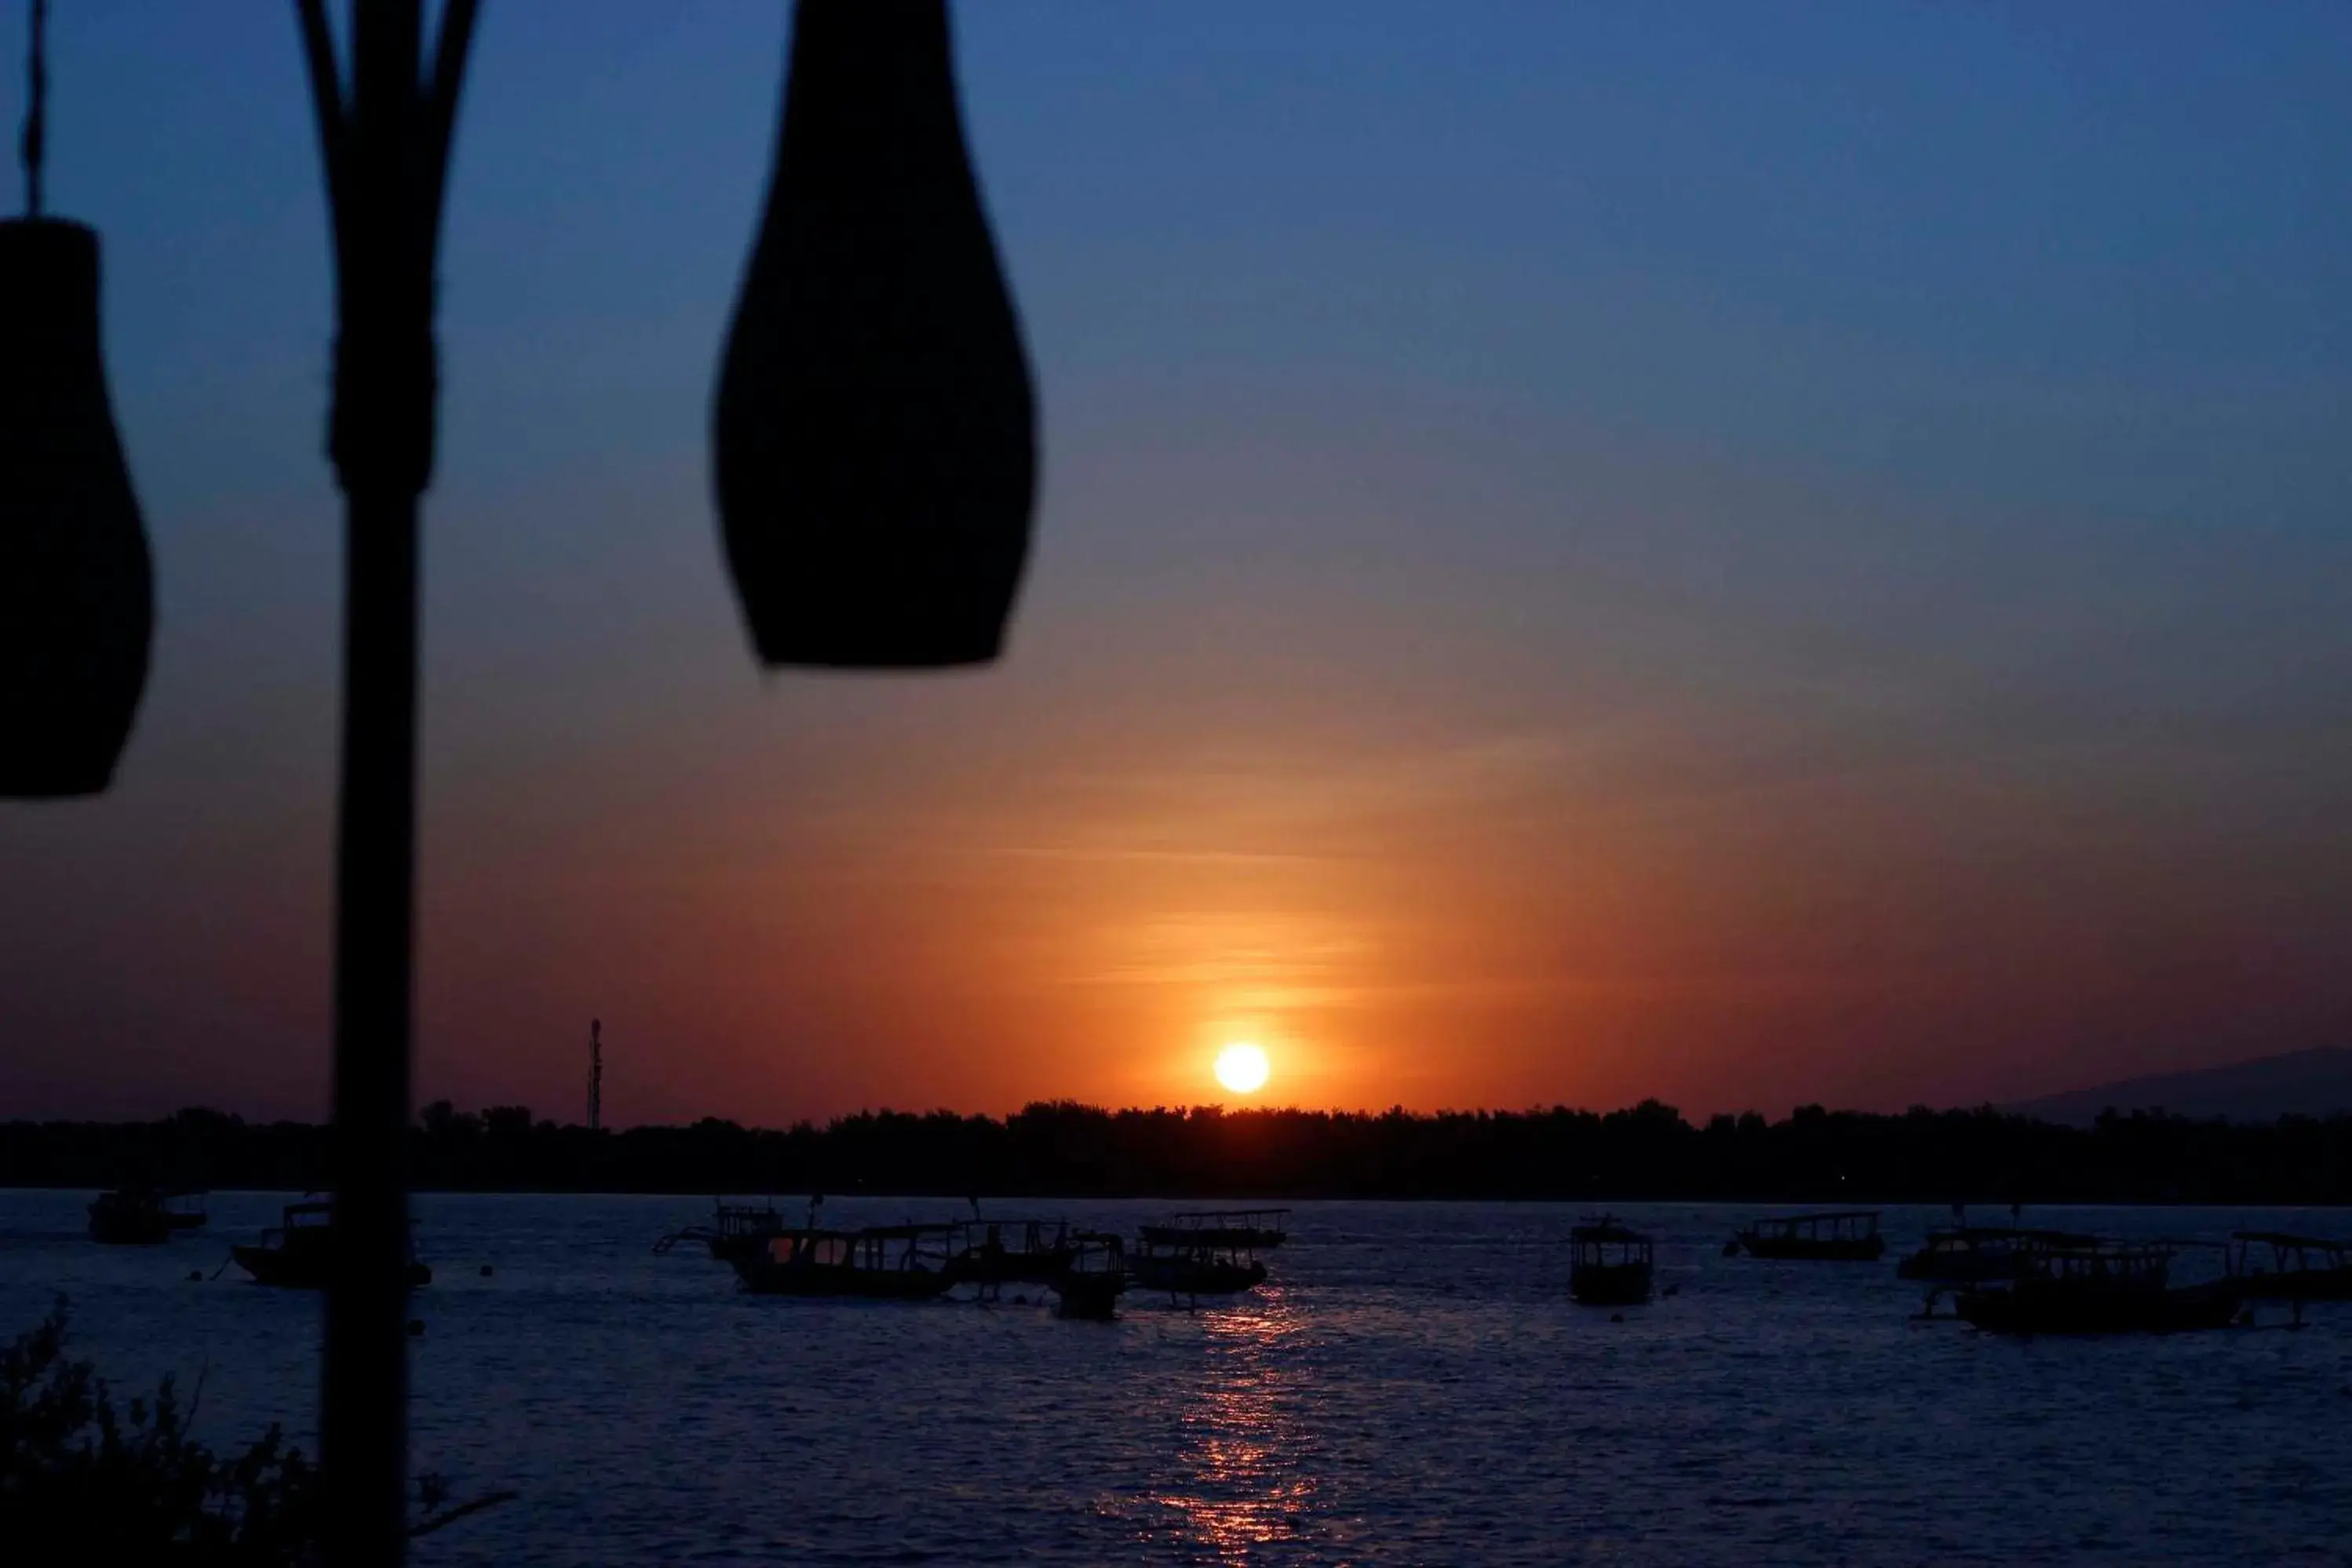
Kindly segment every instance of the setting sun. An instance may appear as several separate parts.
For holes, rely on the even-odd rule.
[[[1228,1046],[1219,1054],[1214,1066],[1215,1078],[1225,1089],[1237,1093],[1250,1093],[1259,1089],[1266,1082],[1269,1073],[1268,1058],[1263,1048],[1254,1043],[1235,1043]]]

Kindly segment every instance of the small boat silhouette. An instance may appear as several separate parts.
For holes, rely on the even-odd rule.
[[[1056,1295],[1056,1315],[1069,1320],[1108,1321],[1115,1317],[1118,1300],[1129,1284],[1123,1237],[1103,1232],[1077,1232],[1071,1235],[1071,1254],[1060,1275],[1052,1284]]]
[[[2352,1300],[2352,1242],[2279,1232],[2234,1232],[2233,1272],[2242,1279],[2246,1295],[2253,1299],[2293,1301]],[[2269,1248],[2268,1268],[2260,1268],[2257,1246]]]
[[[956,1223],[946,1266],[957,1283],[972,1283],[987,1294],[1005,1284],[1055,1285],[1067,1271],[1076,1247],[1068,1221],[1057,1219],[976,1219]]]
[[[1742,1250],[1758,1258],[1850,1261],[1873,1261],[1884,1255],[1885,1243],[1878,1232],[1879,1212],[1874,1210],[1842,1210],[1763,1217],[1738,1230],[1725,1249],[1727,1257]]]
[[[787,1224],[772,1203],[729,1203],[723,1196],[714,1198],[713,1221],[709,1226],[688,1226],[664,1235],[653,1245],[656,1255],[666,1255],[680,1243],[704,1243],[714,1260],[728,1261],[761,1255],[770,1238],[783,1233]],[[822,1199],[812,1199],[811,1215]]]
[[[1128,1266],[1130,1278],[1139,1286],[1186,1298],[1234,1294],[1254,1289],[1266,1279],[1266,1266],[1255,1254],[1263,1247],[1280,1245],[1287,1235],[1275,1220],[1288,1212],[1281,1210],[1180,1213],[1171,1224],[1141,1226],[1139,1249]]]
[[[949,1244],[959,1227],[945,1224],[902,1224],[850,1230],[797,1227],[771,1236],[760,1253],[730,1259],[744,1288],[756,1294],[811,1298],[826,1297],[910,1300],[930,1300],[943,1294],[958,1281],[949,1265]]]
[[[1954,1302],[1958,1316],[1982,1331],[2008,1334],[2098,1334],[2179,1331],[2226,1327],[2235,1321],[2245,1295],[2242,1281],[2233,1276],[2182,1288],[2169,1285],[2170,1245],[2089,1244],[2028,1248],[2012,1282],[1961,1290]]]
[[[265,1229],[258,1245],[232,1247],[232,1258],[259,1284],[289,1289],[325,1289],[330,1282],[335,1263],[337,1237],[331,1200],[315,1200],[289,1205],[284,1208],[280,1226]],[[412,1247],[407,1262],[408,1284],[413,1288],[428,1285],[432,1279],[431,1268],[415,1258]]]
[[[1645,1305],[1652,1298],[1654,1246],[1650,1237],[1627,1226],[1612,1214],[1591,1216],[1571,1229],[1570,1294],[1578,1303],[1589,1306]]]
[[[1900,1260],[1896,1272],[1901,1279],[1944,1284],[1974,1284],[2012,1279],[2025,1258],[2034,1247],[2095,1245],[2095,1237],[2053,1230],[1948,1226],[1931,1228],[1925,1245]]]
[[[128,1185],[100,1194],[89,1206],[89,1229],[92,1238],[108,1245],[159,1245],[179,1231],[199,1228],[206,1223],[204,1190],[165,1188],[145,1185]]]

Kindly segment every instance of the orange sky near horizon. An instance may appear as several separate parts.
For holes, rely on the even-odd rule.
[[[953,679],[749,678],[726,619],[655,606],[625,629],[568,613],[564,583],[512,645],[428,657],[416,1096],[581,1116],[587,1018],[604,1019],[609,1120],[786,1121],[873,1107],[1007,1111],[1035,1099],[1150,1105],[1224,1100],[1211,1065],[1232,1038],[1262,1041],[1274,1075],[1256,1102],[1354,1108],[1620,1106],[1654,1094],[1689,1112],[2011,1099],[2119,1075],[2323,1042],[2345,1019],[2334,932],[2352,857],[2309,831],[2349,757],[2238,724],[2232,747],[2043,685],[2012,692],[2001,647],[1913,606],[1867,657],[1810,628],[1808,602],[1840,591],[1801,574],[1708,604],[1603,559],[1419,560],[1417,496],[1457,486],[1369,441],[1340,464],[1297,454],[1253,480],[1261,507],[1355,517],[1359,548],[1321,580],[1261,595],[1197,567],[1256,524],[1223,515],[1230,471],[1184,472],[1136,452],[1063,480],[1060,513],[1148,503],[1157,544],[1121,595],[1068,590],[1134,535],[1063,526],[1003,668]],[[305,1117],[324,1109],[328,740],[320,689],[304,742],[267,774],[246,765],[260,731],[192,733],[99,807],[18,818],[44,837],[17,882],[2,965],[27,1035],[55,1029],[110,1063],[102,1090],[34,1053],[9,1067],[7,1104],[156,1115],[185,1102]],[[1695,548],[1725,541],[1693,493],[1728,487],[1751,520],[1820,502],[1820,486],[1618,454],[1593,458],[1582,495]],[[464,512],[448,520],[434,616],[464,613],[475,533]],[[2037,605],[2081,592],[2055,584],[2011,595],[2003,616],[2028,638]],[[142,877],[179,894],[128,908],[100,894]],[[1837,499],[1884,516],[1901,503],[1858,490]],[[707,694],[692,706],[632,699],[663,688]]]

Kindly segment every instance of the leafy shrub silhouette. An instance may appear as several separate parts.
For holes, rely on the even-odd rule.
[[[173,1377],[164,1377],[152,1397],[135,1397],[119,1413],[91,1363],[66,1358],[67,1303],[62,1297],[39,1326],[20,1335],[0,1356],[0,1558],[30,1568],[74,1561],[236,1568],[310,1564],[320,1561],[318,1531],[322,1498],[317,1469],[275,1425],[242,1452],[224,1458],[189,1436],[203,1386],[184,1413]],[[425,1473],[415,1482],[420,1514],[406,1528],[409,1538],[427,1534],[517,1495],[502,1490],[452,1506],[446,1479]]]
[[[91,1363],[66,1359],[67,1310],[62,1297],[48,1316],[0,1353],[0,1539],[11,1542],[11,1560],[38,1565],[80,1557],[101,1562],[288,1565],[313,1561],[319,1492],[316,1469],[274,1425],[244,1452],[225,1458],[187,1435],[196,1405],[182,1410],[173,1378],[164,1377],[152,1397],[135,1397],[119,1413]]]

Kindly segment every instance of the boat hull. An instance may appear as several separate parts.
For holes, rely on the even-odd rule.
[[[1064,1277],[1076,1252],[1067,1247],[1030,1251],[1015,1249],[992,1255],[978,1249],[956,1256],[948,1262],[947,1268],[954,1282],[992,1286],[1008,1284],[1056,1285]]]
[[[772,1235],[748,1234],[712,1235],[707,1238],[709,1254],[715,1260],[732,1263],[740,1259],[752,1259],[764,1256]]]
[[[1147,1226],[1140,1227],[1139,1236],[1150,1246],[1175,1248],[1200,1248],[1262,1252],[1276,1249],[1286,1242],[1286,1231],[1259,1227],[1216,1227],[1166,1226]]]
[[[175,1197],[140,1187],[103,1193],[88,1205],[89,1231],[93,1239],[107,1245],[156,1245],[167,1241],[173,1233],[204,1225],[204,1212],[169,1206]]]
[[[102,1213],[93,1206],[89,1226],[90,1237],[100,1244],[119,1246],[152,1246],[167,1242],[173,1229],[165,1217],[159,1215],[111,1212]]]
[[[1924,1283],[1955,1285],[1979,1284],[2011,1279],[2016,1276],[2020,1265],[2015,1255],[1985,1254],[1979,1256],[1954,1255],[1936,1256],[1916,1253],[1902,1259],[1897,1267],[1897,1278]]]
[[[2316,1269],[2253,1274],[2243,1279],[2245,1294],[2252,1299],[2269,1300],[2352,1300],[2352,1269]]]
[[[1065,1274],[1053,1287],[1056,1295],[1055,1315],[1062,1318],[1089,1321],[1109,1321],[1117,1315],[1117,1303],[1126,1286],[1124,1275],[1113,1273]]]
[[[1755,1258],[1821,1261],[1874,1261],[1882,1258],[1886,1248],[1883,1238],[1875,1236],[1859,1238],[1821,1239],[1763,1237],[1741,1235],[1738,1244]]]
[[[1252,1289],[1264,1281],[1267,1272],[1265,1263],[1254,1260],[1244,1263],[1219,1259],[1181,1258],[1139,1258],[1129,1266],[1134,1283],[1144,1288],[1188,1296],[1237,1294]]]
[[[772,1262],[762,1258],[734,1259],[734,1268],[744,1288],[753,1293],[782,1297],[918,1300],[936,1299],[956,1283],[946,1271],[923,1268],[871,1269],[847,1266]]]
[[[329,1284],[332,1270],[332,1258],[321,1248],[289,1249],[252,1246],[235,1246],[231,1247],[232,1259],[259,1284],[282,1289],[324,1289]],[[429,1266],[413,1261],[408,1267],[408,1284],[411,1289],[429,1285],[433,1277]]]
[[[2008,1334],[2084,1335],[2187,1331],[2227,1327],[2236,1321],[2245,1295],[2238,1280],[2221,1280],[2194,1286],[2153,1289],[2088,1289],[2053,1288],[2031,1282],[2003,1289],[1961,1292],[1955,1301],[1958,1315],[1983,1331]]]
[[[1617,1307],[1646,1304],[1653,1297],[1653,1273],[1650,1266],[1638,1264],[1587,1266],[1573,1268],[1570,1279],[1570,1296],[1580,1305],[1597,1307]]]

